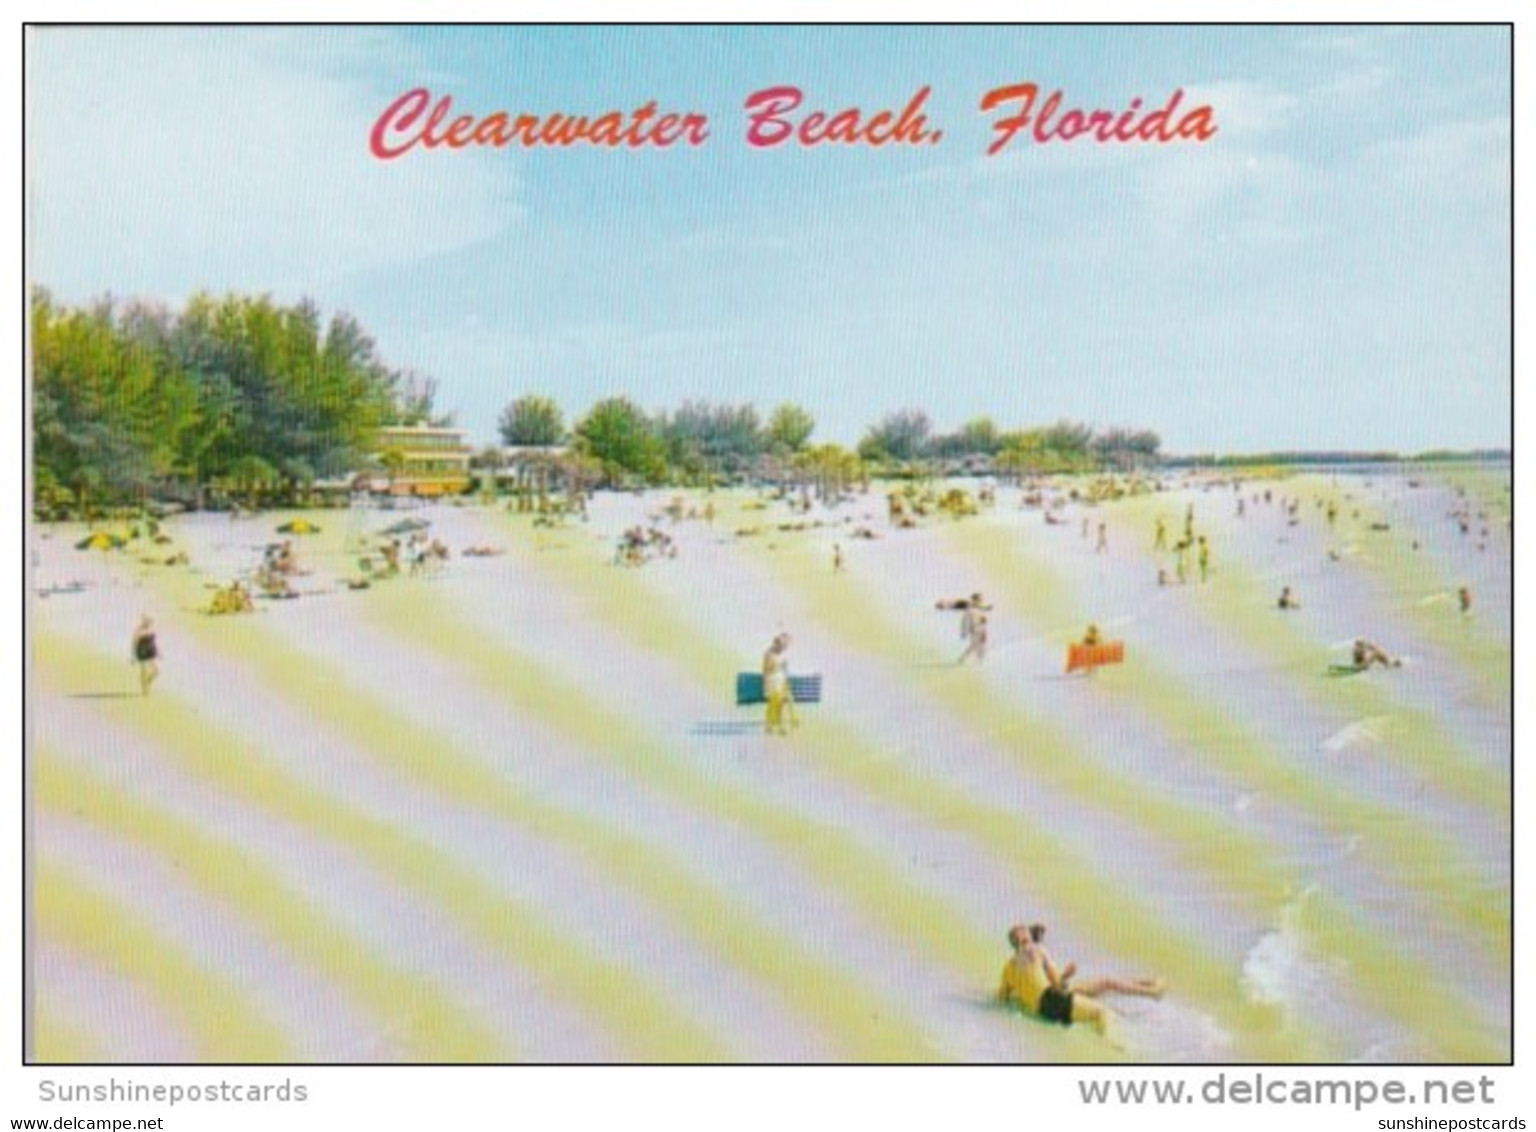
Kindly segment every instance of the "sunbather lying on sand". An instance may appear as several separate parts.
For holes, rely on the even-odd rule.
[[[1377,645],[1364,639],[1357,639],[1354,643],[1352,651],[1352,660],[1356,669],[1363,671],[1378,664],[1384,667],[1401,667],[1402,661],[1391,657]]]

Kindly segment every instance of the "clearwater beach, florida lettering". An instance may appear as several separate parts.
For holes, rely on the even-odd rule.
[[[610,109],[596,114],[511,112],[503,109],[480,114],[458,110],[452,96],[417,87],[400,94],[376,119],[369,136],[370,151],[379,161],[393,161],[417,150],[588,148],[628,151],[702,147],[712,139],[712,122],[704,111],[665,108],[653,98],[629,110]],[[1208,142],[1218,134],[1215,109],[1209,103],[1187,103],[1184,89],[1175,89],[1159,102],[1136,96],[1115,107],[1081,106],[1059,88],[1045,93],[1039,83],[1025,82],[990,89],[980,100],[979,112],[992,118],[988,157],[1029,141],[1039,145],[1085,141],[1101,144]],[[743,142],[751,148],[846,146],[906,148],[941,144],[946,133],[932,122],[929,108],[930,86],[923,86],[900,105],[880,109],[818,107],[795,85],[778,85],[757,90],[745,98]]]

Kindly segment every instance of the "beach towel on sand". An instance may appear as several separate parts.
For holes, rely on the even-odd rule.
[[[738,706],[766,703],[761,672],[744,672],[737,675],[736,696]],[[822,678],[819,673],[789,677],[792,699],[797,704],[820,703]]]
[[[1074,644],[1069,647],[1066,672],[1070,673],[1080,670],[1090,670],[1103,665],[1124,663],[1124,641],[1111,641],[1095,645]]]

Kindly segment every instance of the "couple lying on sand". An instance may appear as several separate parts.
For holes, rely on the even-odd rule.
[[[1006,1003],[1019,1005],[1027,1012],[1064,1025],[1079,1023],[1093,1026],[1100,1035],[1107,1036],[1110,1013],[1096,998],[1107,993],[1116,993],[1161,999],[1165,989],[1162,980],[1101,978],[1072,985],[1070,981],[1077,971],[1075,962],[1059,970],[1042,943],[1045,933],[1044,924],[1016,924],[1009,930],[1008,939],[1015,952],[1004,968],[998,998]]]

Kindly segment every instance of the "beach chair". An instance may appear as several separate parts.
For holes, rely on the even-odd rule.
[[[1124,641],[1110,641],[1091,646],[1078,643],[1069,646],[1066,670],[1068,674],[1081,670],[1090,672],[1098,667],[1111,664],[1119,664],[1124,662]]]
[[[819,674],[791,675],[789,681],[793,701],[796,705],[821,703],[823,677]],[[736,701],[738,706],[757,705],[766,703],[761,673],[753,672],[738,673],[736,685]]]

